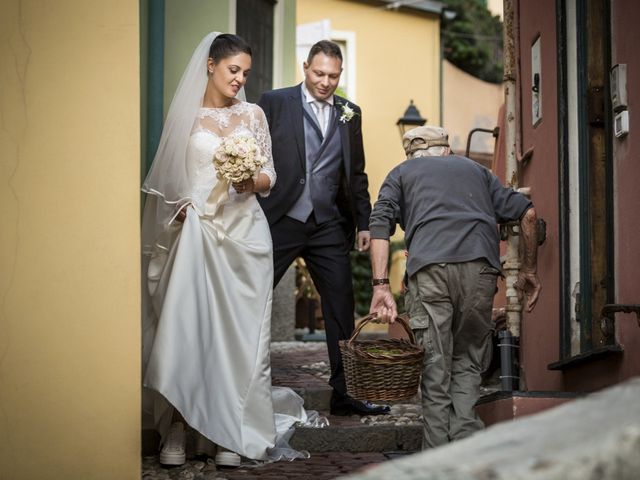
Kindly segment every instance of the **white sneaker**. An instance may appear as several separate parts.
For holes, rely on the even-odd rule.
[[[180,422],[174,422],[171,426],[165,442],[159,456],[159,462],[164,465],[182,465],[186,462],[185,445],[185,436],[184,425]]]
[[[228,467],[238,467],[241,463],[241,458],[238,454],[218,446],[218,452],[215,457],[215,462],[217,466]]]

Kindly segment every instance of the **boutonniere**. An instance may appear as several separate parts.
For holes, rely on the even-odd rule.
[[[342,111],[340,118],[339,116],[339,121],[343,123],[346,123],[350,121],[356,114],[356,112],[349,105],[345,103],[340,105],[341,113]]]

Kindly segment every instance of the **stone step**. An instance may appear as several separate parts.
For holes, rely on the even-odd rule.
[[[422,428],[419,416],[419,406],[410,404],[396,404],[389,415],[371,416],[364,416],[354,415],[347,417],[342,417],[327,415],[329,426],[322,428],[305,427],[301,426],[297,427],[290,441],[292,448],[316,452],[399,452],[414,452],[420,450],[422,437]]]
[[[365,452],[415,452],[420,450],[422,438],[422,427],[416,424],[399,426],[395,425],[366,425],[362,424],[350,426],[337,425],[321,428],[297,427],[295,432],[290,441],[291,446],[295,449],[319,452],[348,452],[352,453]]]
[[[322,411],[317,412],[328,420],[329,425],[321,428],[315,427],[297,426],[289,442],[294,449],[315,452],[347,452],[351,453],[366,452],[390,452],[409,453],[419,451],[421,447],[422,433],[422,427],[420,417],[420,406],[413,404],[395,404],[388,415],[366,416],[353,415],[349,416],[334,416]],[[142,429],[142,455],[156,455],[159,445],[159,435],[152,429]]]
[[[327,384],[323,385],[313,385],[305,387],[301,386],[297,386],[292,388],[304,401],[304,408],[307,410],[312,410],[325,412],[329,411],[332,391],[331,387]]]

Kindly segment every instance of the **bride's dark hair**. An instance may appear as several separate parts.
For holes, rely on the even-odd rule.
[[[212,43],[209,52],[209,56],[216,63],[224,59],[241,53],[245,53],[252,57],[251,48],[245,40],[239,36],[234,34],[221,34],[216,37]]]

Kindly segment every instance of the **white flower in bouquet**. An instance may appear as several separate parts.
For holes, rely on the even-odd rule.
[[[263,166],[267,160],[260,152],[254,137],[248,136],[232,136],[230,137],[225,137],[214,155],[213,161],[216,169],[218,178],[227,180],[231,183],[238,183],[253,177]]]

